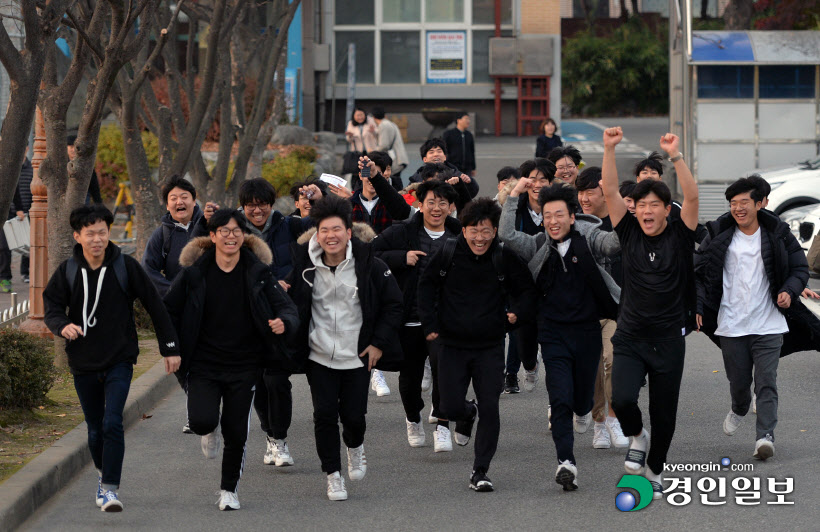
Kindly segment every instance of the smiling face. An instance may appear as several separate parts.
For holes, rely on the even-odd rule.
[[[426,228],[432,231],[440,231],[444,229],[445,221],[451,210],[451,204],[445,199],[440,197],[436,197],[432,191],[428,191],[419,208],[423,216],[423,221]]]
[[[489,219],[481,220],[477,225],[462,228],[463,235],[471,251],[476,255],[483,255],[489,248],[497,232],[497,228],[494,227]]]
[[[627,196],[623,198],[624,203],[628,211],[629,212],[634,215],[635,213],[635,203],[634,201],[631,197]]]
[[[740,229],[748,234],[752,234],[757,230],[758,224],[757,212],[762,208],[762,202],[756,202],[751,197],[751,192],[744,192],[733,197],[730,202],[730,213],[737,223]]]
[[[301,218],[305,218],[310,215],[311,206],[310,201],[304,193],[300,193],[298,199],[295,203],[295,207],[299,210]]]
[[[638,174],[635,181],[640,182],[647,179],[661,180],[661,177],[658,171],[646,165]]]
[[[261,230],[265,225],[272,211],[272,205],[267,203],[263,203],[254,198],[251,203],[246,204],[242,206],[246,218],[257,228]]]
[[[642,229],[647,236],[655,236],[661,233],[666,228],[667,222],[667,217],[671,211],[671,205],[664,205],[664,203],[654,192],[650,192],[647,196],[636,201],[635,204],[635,214]]]
[[[544,134],[548,136],[552,136],[555,133],[556,129],[556,125],[551,122],[547,122],[544,126]]]
[[[166,207],[171,216],[175,221],[184,225],[190,222],[193,215],[194,209],[195,201],[191,193],[179,187],[175,187],[168,193]]]
[[[533,180],[533,185],[528,191],[529,198],[531,205],[536,205],[538,202],[538,197],[542,188],[549,185],[549,181],[543,172],[537,169],[533,169],[527,177]]]
[[[104,220],[99,220],[94,223],[84,227],[78,232],[73,232],[73,236],[76,242],[82,246],[83,253],[87,261],[99,260],[103,258],[108,244],[110,231],[108,226]]]
[[[574,223],[575,219],[574,213],[570,213],[567,202],[559,200],[545,203],[542,208],[543,220],[544,226],[548,236],[554,240],[559,241],[563,240],[570,232]]]
[[[211,240],[215,245],[217,255],[224,258],[234,256],[240,252],[241,247],[244,242],[244,234],[238,223],[234,218],[230,218],[229,222],[225,225],[220,227],[214,232],[209,233]]]
[[[364,123],[366,119],[366,115],[364,111],[360,110],[356,110],[354,113],[353,118],[354,118],[354,122],[358,124],[362,124]]]
[[[438,146],[434,146],[428,150],[422,160],[425,163],[441,163],[446,161],[446,156],[442,148]]]
[[[574,185],[576,179],[578,175],[578,169],[573,160],[569,157],[565,157],[555,161],[556,169],[555,177],[560,178],[570,185]]]
[[[352,237],[352,231],[346,227],[344,222],[341,217],[334,216],[325,219],[320,222],[317,229],[317,240],[326,255],[330,257],[343,257],[346,252],[348,242]]]
[[[578,191],[578,199],[584,213],[593,215],[599,218],[604,218],[607,214],[606,204],[602,189],[599,186],[594,188],[581,191]]]

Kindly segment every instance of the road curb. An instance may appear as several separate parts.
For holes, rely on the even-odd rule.
[[[60,439],[7,480],[0,487],[0,531],[12,531],[26,521],[36,510],[73,479],[76,475],[91,459],[87,444],[87,425],[83,422]],[[124,427],[128,429],[172,390],[178,385],[174,376],[165,374],[164,361],[160,361],[132,383],[124,411]]]
[[[801,298],[801,302],[819,318],[820,318],[820,304],[819,304],[813,300],[805,298]]]

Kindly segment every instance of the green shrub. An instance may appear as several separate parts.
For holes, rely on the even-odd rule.
[[[134,303],[134,313],[135,325],[138,330],[148,331],[152,333],[155,333],[153,322],[147,311],[142,304],[140,300],[136,300]]]
[[[599,37],[590,31],[580,33],[565,42],[562,57],[562,82],[564,90],[563,100],[574,114],[586,115],[648,113],[666,113],[668,109],[668,46],[664,37],[656,35],[639,19],[633,18],[620,26],[608,37]]]
[[[101,128],[97,150],[95,167],[101,186],[101,191],[104,199],[112,199],[116,196],[118,183],[129,180],[123,140],[120,128],[116,125],[110,124]],[[148,159],[149,167],[153,169],[159,167],[159,146],[157,137],[148,131],[142,131],[142,140]]]
[[[271,161],[262,162],[261,176],[273,185],[277,192],[277,196],[289,195],[290,187],[299,181],[303,181],[314,175],[314,165],[317,155],[315,148],[308,146],[294,146],[281,149],[278,156]],[[233,173],[235,162],[231,161],[228,168],[227,177],[229,183]]]
[[[51,342],[11,328],[0,329],[0,408],[19,407],[29,408],[41,404],[54,382],[56,371],[53,364],[53,346]]]

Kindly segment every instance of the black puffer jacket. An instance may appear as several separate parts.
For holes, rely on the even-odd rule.
[[[787,225],[771,212],[762,210],[757,213],[761,231],[761,254],[770,289],[772,299],[775,304],[779,293],[787,292],[792,300],[789,309],[777,308],[786,317],[790,332],[785,335],[781,356],[804,350],[817,350],[820,346],[820,321],[800,301],[799,297],[809,278],[807,261],[802,249]],[[707,225],[709,235],[704,239],[695,257],[697,293],[697,311],[703,318],[703,329],[718,346],[720,341],[713,335],[717,325],[717,317],[723,293],[723,273],[726,256],[737,226],[733,217],[728,212]]]

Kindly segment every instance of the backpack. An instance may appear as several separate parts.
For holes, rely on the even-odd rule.
[[[447,275],[452,266],[455,252],[458,241],[458,237],[450,237],[446,241],[442,250],[442,268],[439,273],[442,281]],[[503,299],[507,300],[507,293],[505,283],[505,279],[502,256],[504,246],[504,242],[498,242],[493,251],[492,258],[492,262],[501,288]]]
[[[163,241],[162,252],[162,258],[166,259],[170,251],[171,245],[171,237],[173,228],[163,223],[162,226],[162,237]]]
[[[120,287],[127,296],[131,299],[131,292],[129,288],[129,282],[123,254],[119,256],[113,261],[111,269],[113,269],[114,273]],[[66,277],[68,284],[70,293],[72,293],[79,266],[75,258],[72,257],[67,260]]]

